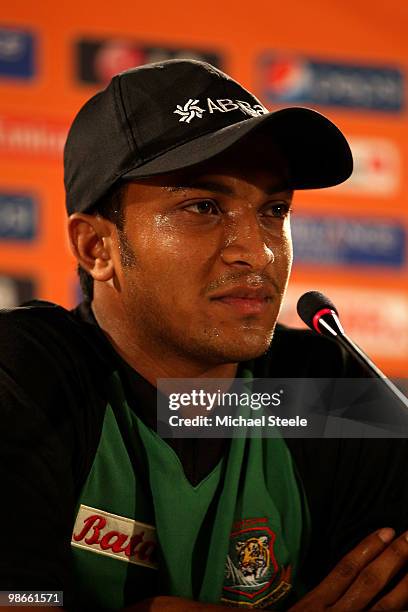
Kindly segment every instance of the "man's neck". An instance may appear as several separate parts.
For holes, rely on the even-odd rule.
[[[159,378],[199,378],[230,379],[235,378],[238,367],[238,363],[232,363],[213,365],[201,362],[199,363],[177,355],[164,353],[159,345],[157,351],[153,345],[147,351],[137,343],[134,339],[130,338],[126,328],[123,324],[121,317],[115,317],[112,312],[108,313],[93,301],[92,310],[98,324],[116,351],[126,362],[155,387]]]

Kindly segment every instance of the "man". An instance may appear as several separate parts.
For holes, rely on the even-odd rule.
[[[329,186],[344,181],[352,171],[351,153],[343,136],[329,120],[308,109],[286,109],[270,114],[246,89],[207,63],[179,60],[145,66],[121,74],[82,108],[69,132],[65,153],[65,178],[70,240],[88,299],[71,313],[53,304],[37,303],[3,314],[1,408],[5,425],[2,476],[7,496],[2,563],[2,589],[64,590],[65,606],[73,609],[188,610],[216,609],[222,605],[284,609],[364,609],[378,599],[377,609],[401,609],[408,600],[406,578],[390,586],[389,579],[404,567],[408,554],[406,538],[393,536],[407,527],[406,444],[394,441],[290,440],[257,438],[162,440],[155,432],[156,383],[159,378],[343,377],[361,375],[361,368],[333,343],[306,332],[274,328],[293,263],[289,221],[293,190]]]

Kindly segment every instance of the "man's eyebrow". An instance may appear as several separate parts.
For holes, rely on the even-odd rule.
[[[191,190],[197,190],[208,191],[214,193],[220,193],[228,196],[232,196],[236,195],[233,189],[223,183],[211,180],[198,180],[183,185],[167,186],[165,188],[167,192],[176,193]],[[281,183],[271,186],[265,190],[267,195],[272,195],[283,192],[293,192],[285,181]]]

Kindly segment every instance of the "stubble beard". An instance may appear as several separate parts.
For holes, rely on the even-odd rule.
[[[276,324],[276,318],[271,329],[262,330],[254,328],[255,319],[250,315],[239,324],[239,329],[228,332],[217,326],[199,325],[187,325],[185,329],[175,328],[168,318],[168,310],[160,308],[160,299],[147,287],[142,290],[134,281],[130,272],[134,271],[138,264],[137,258],[124,231],[119,231],[120,257],[127,283],[128,298],[124,308],[128,316],[129,329],[134,330],[133,338],[129,338],[129,342],[142,348],[157,359],[183,361],[196,364],[200,367],[212,367],[224,364],[244,362],[260,357],[267,352],[272,341]]]
[[[166,309],[160,308],[160,303],[155,295],[148,290],[143,292],[143,300],[140,299],[140,289],[130,283],[128,287],[129,302],[126,309],[129,314],[131,328],[135,330],[135,343],[140,343],[146,351],[157,359],[170,362],[174,361],[194,364],[200,368],[212,367],[224,364],[243,362],[262,356],[269,348],[273,337],[276,321],[271,329],[254,329],[253,320],[244,321],[237,330],[226,330],[221,327],[196,324],[189,322],[183,327],[168,318]],[[180,316],[178,322],[184,319]]]

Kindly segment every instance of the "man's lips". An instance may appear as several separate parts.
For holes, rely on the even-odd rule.
[[[250,288],[246,287],[238,287],[232,288],[221,293],[210,296],[210,300],[221,304],[234,310],[240,314],[261,314],[268,308],[270,303],[272,300],[272,292],[268,289],[264,287],[258,288]]]
[[[266,299],[271,299],[273,294],[272,291],[265,287],[259,287],[259,288],[244,286],[239,286],[227,289],[222,292],[215,294],[209,296],[211,300],[218,299],[230,298],[255,299],[261,300]]]

